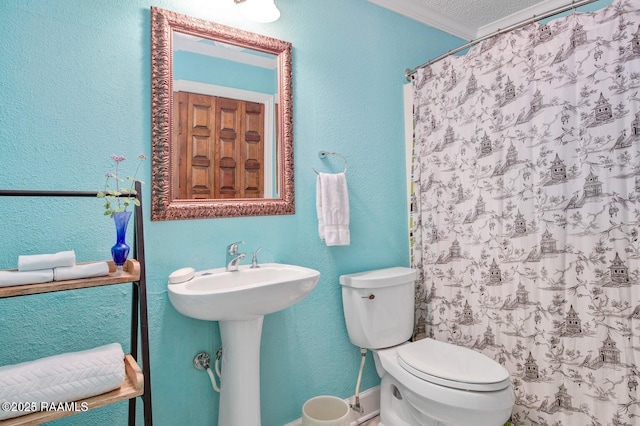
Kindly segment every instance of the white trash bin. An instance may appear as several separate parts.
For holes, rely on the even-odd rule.
[[[308,400],[303,406],[302,411],[302,426],[350,426],[350,409],[348,404],[343,400],[334,396],[318,396]]]

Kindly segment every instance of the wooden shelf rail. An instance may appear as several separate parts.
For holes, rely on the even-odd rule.
[[[139,281],[140,277],[140,265],[136,260],[128,259],[123,269],[123,273],[119,275],[115,275],[116,269],[114,262],[108,260],[110,274],[104,276],[89,278],[59,281],[55,281],[43,283],[9,286],[0,287],[0,298],[28,295],[76,289],[109,285]]]
[[[82,412],[86,406],[86,411],[144,395],[144,383],[142,371],[131,354],[126,354],[124,359],[125,369],[125,379],[123,383],[119,388],[109,392],[76,401],[73,405],[77,411],[56,411],[40,411],[9,419],[4,420],[0,420],[0,426],[27,426],[36,425],[55,420]]]

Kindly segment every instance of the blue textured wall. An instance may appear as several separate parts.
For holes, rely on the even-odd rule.
[[[1,0],[0,11],[0,187],[14,189],[101,190],[111,154],[150,154],[150,5],[157,6],[293,42],[296,215],[164,222],[150,222],[148,207],[145,214],[154,421],[158,425],[216,425],[218,400],[206,374],[191,367],[194,354],[204,350],[214,354],[221,344],[217,324],[189,319],[177,313],[167,299],[166,282],[169,272],[188,265],[200,269],[223,266],[225,245],[233,241],[246,240],[245,252],[263,246],[260,260],[293,263],[317,269],[323,274],[314,292],[299,304],[265,318],[262,345],[262,425],[279,426],[299,417],[304,400],[323,393],[345,397],[353,395],[360,358],[358,349],[349,342],[344,325],[338,275],[362,270],[408,264],[402,102],[403,71],[460,44],[459,40],[361,0],[276,1],[283,17],[273,24],[256,24],[215,13],[211,0],[93,0]],[[0,300],[0,365],[16,363],[66,351],[79,350],[115,341],[128,348],[130,285],[125,285],[46,295]],[[18,255],[75,249],[79,261],[107,259],[114,240],[113,223],[102,215],[101,202],[94,199],[34,199],[0,198],[0,268],[15,268]],[[328,171],[342,169],[341,161],[319,161],[317,150],[338,150],[350,160],[348,176],[351,206],[351,247],[326,248],[318,239],[315,209],[315,175],[310,167]],[[121,403],[60,421],[55,424],[125,424],[127,403]],[[369,361],[361,389],[367,389],[380,383]],[[149,201],[150,162],[141,169],[147,206]]]

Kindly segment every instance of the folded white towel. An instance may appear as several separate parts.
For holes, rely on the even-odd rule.
[[[54,273],[54,280],[56,281],[69,280],[102,276],[109,274],[109,267],[107,262],[96,262],[92,263],[63,267],[57,267],[53,269]]]
[[[344,173],[331,174],[323,173],[318,173],[316,203],[318,219],[318,226],[320,239],[325,241],[327,246],[342,246],[350,244],[349,218],[349,202],[347,188],[346,177]]]
[[[52,254],[24,255],[19,256],[18,261],[18,271],[31,271],[45,269],[50,269],[62,266],[71,266],[75,265],[75,253],[72,249],[71,251],[65,251]]]
[[[61,354],[28,362],[0,367],[0,401],[8,401],[14,403],[25,403],[38,402],[36,409],[40,409],[40,402],[55,403],[76,401],[113,390],[121,386],[125,377],[124,356],[121,344],[114,343],[84,351]],[[0,420],[27,414],[23,411],[0,411]]]
[[[41,283],[53,281],[53,269],[42,269],[44,270],[30,271],[25,272],[1,270],[0,273],[0,287],[4,287],[9,286]]]

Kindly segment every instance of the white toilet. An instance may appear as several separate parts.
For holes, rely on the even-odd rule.
[[[372,349],[377,371],[381,378],[380,426],[501,426],[509,419],[515,398],[508,371],[489,357],[470,349],[431,339],[407,342],[412,334],[414,323],[414,302],[416,270],[404,267],[395,267],[340,276],[343,305],[347,329],[351,342],[358,347]]]

